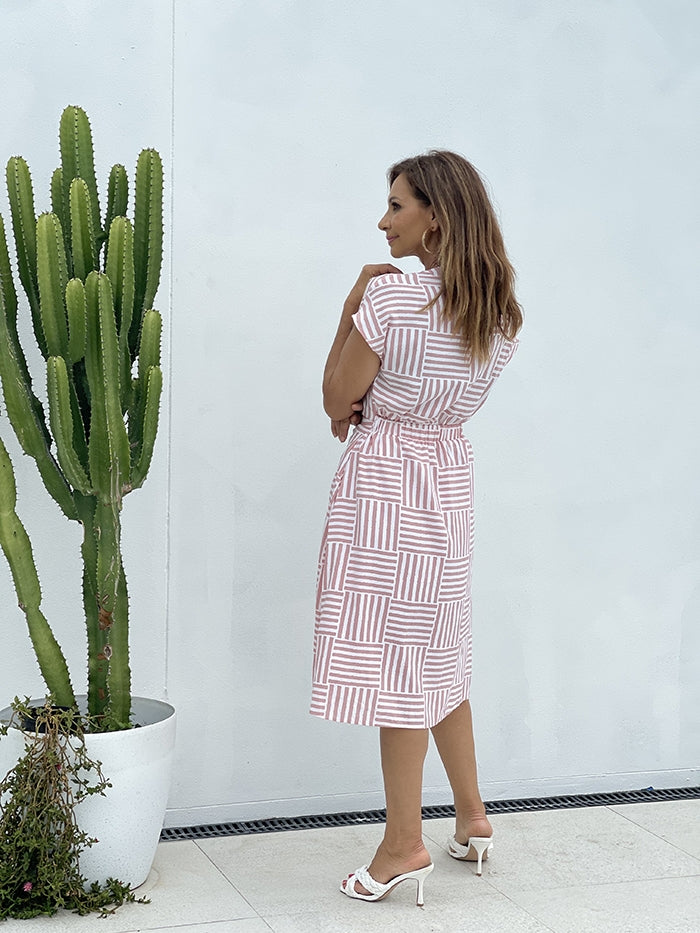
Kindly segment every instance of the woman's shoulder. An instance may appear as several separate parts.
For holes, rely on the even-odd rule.
[[[370,294],[377,297],[389,297],[393,295],[397,296],[418,290],[424,295],[426,287],[441,284],[440,269],[427,269],[418,272],[398,273],[388,273],[374,277],[367,286],[366,294]]]

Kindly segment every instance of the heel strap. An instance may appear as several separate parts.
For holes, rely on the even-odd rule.
[[[492,837],[470,837],[465,845],[458,843],[454,835],[449,838],[448,842],[450,850],[455,853],[458,858],[465,859],[473,845],[477,853],[486,851],[492,844]]]
[[[352,889],[354,893],[354,881],[358,882],[368,891],[373,895],[380,895],[384,893],[389,886],[376,881],[370,874],[368,870],[368,865],[359,867],[351,876],[347,884],[353,884]]]

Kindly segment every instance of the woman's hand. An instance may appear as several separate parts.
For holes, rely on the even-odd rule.
[[[360,401],[352,404],[353,413],[348,419],[335,420],[331,419],[331,431],[333,436],[339,439],[341,443],[346,440],[350,424],[356,425],[362,422],[362,416],[363,402]]]
[[[401,273],[400,269],[390,263],[380,263],[378,264],[368,264],[363,267],[357,280],[346,300],[356,306],[355,311],[359,306],[369,281],[374,277],[391,273]]]

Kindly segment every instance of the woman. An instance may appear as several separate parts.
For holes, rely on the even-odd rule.
[[[499,226],[479,174],[464,158],[448,151],[435,151],[397,163],[389,171],[388,209],[379,222],[394,259],[417,255],[425,270],[406,274],[391,264],[366,265],[347,298],[324,372],[323,395],[333,434],[344,442],[351,423],[357,425],[334,478],[320,557],[314,649],[312,714],[335,721],[378,726],[387,811],[385,835],[372,861],[343,880],[340,890],[357,899],[378,900],[406,878],[417,881],[417,903],[423,903],[423,882],[433,867],[422,839],[421,802],[423,764],[431,730],[454,794],[457,823],[448,850],[456,858],[481,862],[491,848],[492,832],[478,788],[469,694],[471,671],[472,450],[460,427],[482,404],[498,375],[514,353],[522,317],[513,290],[514,273],[506,255]]]

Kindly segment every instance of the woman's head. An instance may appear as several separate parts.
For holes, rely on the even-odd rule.
[[[513,291],[514,271],[507,257],[498,220],[478,171],[462,156],[446,150],[432,150],[427,153],[400,161],[389,169],[388,177],[392,192],[396,187],[411,193],[425,220],[425,231],[422,241],[423,250],[397,255],[418,255],[425,265],[439,264],[442,273],[446,315],[472,352],[481,359],[487,359],[494,332],[499,331],[509,338],[513,338],[522,324],[522,316]],[[391,213],[391,192],[389,210],[382,221]]]
[[[388,198],[388,209],[378,223],[379,228],[386,234],[392,257],[399,258],[416,255],[426,267],[435,266],[437,259],[434,249],[431,244],[438,232],[438,225],[434,210],[424,196],[417,192],[406,175],[401,173],[392,180]]]

